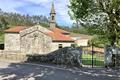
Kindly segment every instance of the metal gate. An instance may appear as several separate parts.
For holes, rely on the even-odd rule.
[[[95,47],[91,46],[93,47],[83,47],[82,60],[82,64],[86,66],[97,67],[104,67],[104,49],[103,48],[99,48]]]

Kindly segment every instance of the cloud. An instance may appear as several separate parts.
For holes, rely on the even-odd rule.
[[[69,11],[68,6],[69,0],[59,0],[57,1],[56,2],[56,7],[57,9],[56,10],[59,15],[60,15],[64,22],[68,25],[68,24],[71,25],[74,21],[70,19],[70,15],[69,17],[68,12]]]
[[[4,0],[0,0],[0,7],[3,11],[10,12],[15,12],[23,14],[36,15],[44,15],[48,17],[49,17],[49,13],[51,8],[51,2],[52,4],[53,0],[6,0],[2,1]],[[69,16],[68,13],[68,8],[67,6],[69,2],[69,0],[54,0],[55,7],[57,15],[57,23],[61,25],[71,25],[73,21],[72,20],[71,21]]]

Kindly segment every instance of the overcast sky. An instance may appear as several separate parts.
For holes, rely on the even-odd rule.
[[[49,15],[51,7],[52,2],[54,2],[57,15],[56,20],[57,18],[57,23],[61,25],[71,25],[72,23],[68,14],[68,8],[67,6],[69,2],[69,0],[0,0],[0,7],[3,11],[10,12],[15,12],[23,14],[36,15],[44,15],[48,17],[49,17]]]

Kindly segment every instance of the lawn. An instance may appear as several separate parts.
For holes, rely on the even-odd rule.
[[[104,54],[94,54],[93,57],[93,65],[96,66],[104,66]],[[82,61],[83,65],[92,65],[92,54],[82,54]]]

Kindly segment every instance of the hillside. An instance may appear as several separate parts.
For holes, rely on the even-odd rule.
[[[36,16],[24,15],[23,15],[16,13],[11,13],[5,12],[0,9],[0,43],[3,43],[4,32],[3,31],[8,28],[18,25],[28,26],[32,26],[32,25],[40,23],[39,24],[45,27],[48,27],[49,25],[49,21],[47,17],[42,15],[38,16],[34,15]]]

